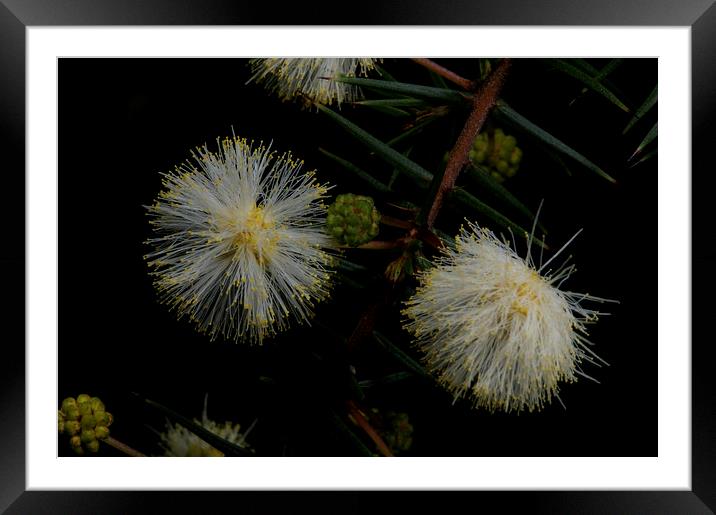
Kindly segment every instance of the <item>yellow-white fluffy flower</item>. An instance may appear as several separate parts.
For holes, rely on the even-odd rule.
[[[251,60],[250,64],[252,68],[253,75],[250,80],[263,83],[268,90],[275,93],[284,101],[293,100],[302,94],[314,102],[327,105],[335,103],[339,105],[344,102],[350,102],[358,99],[359,91],[356,86],[332,80],[340,75],[353,76],[359,74],[366,75],[368,71],[374,68],[377,59],[369,58],[265,58]]]
[[[559,287],[575,268],[562,266],[554,271],[545,270],[551,260],[536,268],[529,252],[527,259],[521,258],[511,247],[488,230],[470,224],[457,236],[454,248],[446,248],[434,267],[421,274],[419,287],[403,312],[407,317],[405,328],[414,335],[417,346],[424,352],[427,367],[456,398],[470,397],[475,406],[504,411],[538,410],[558,392],[558,384],[563,381],[572,382],[582,373],[578,365],[584,360],[594,363],[599,359],[589,348],[590,343],[585,338],[585,324],[594,321],[599,313],[581,306],[584,300],[606,300],[561,290]]]
[[[168,423],[166,432],[160,435],[165,452],[165,456],[172,457],[223,457],[224,454],[181,425],[177,424],[172,425]],[[243,448],[249,448],[245,440],[253,425],[245,433],[241,433],[239,424],[233,424],[227,421],[223,424],[219,424],[209,419],[205,407],[201,421],[194,418],[194,421],[221,438]]]
[[[174,172],[165,174],[164,188],[155,204],[148,208],[152,226],[158,236],[147,241],[155,250],[146,256],[162,301],[178,312],[179,317],[187,316],[214,339],[218,334],[230,339],[261,343],[267,337],[287,328],[290,321],[305,322],[312,316],[314,304],[328,296],[330,283],[327,267],[331,259],[327,251],[333,244],[324,229],[326,207],[323,202],[328,188],[317,183],[312,172],[301,172],[303,162],[294,160],[290,153],[278,156],[262,145],[256,146],[243,139],[233,137],[218,141],[218,151],[209,151],[206,145],[192,152],[193,160],[177,166]]]

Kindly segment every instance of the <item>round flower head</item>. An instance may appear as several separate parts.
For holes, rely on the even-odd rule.
[[[172,457],[223,457],[224,454],[181,425],[177,424],[172,425],[167,422],[167,431],[160,435],[165,452],[165,456]],[[245,440],[253,427],[253,423],[245,433],[240,433],[240,425],[227,422],[219,424],[209,419],[205,407],[201,421],[194,419],[194,421],[221,438],[243,448],[249,448]]]
[[[155,250],[146,256],[162,301],[177,311],[180,318],[186,315],[213,339],[219,334],[236,341],[242,338],[252,343],[262,343],[263,339],[287,328],[290,321],[307,322],[312,315],[314,303],[328,297],[330,275],[326,268],[331,259],[326,250],[333,244],[324,230],[326,208],[323,202],[328,189],[315,181],[314,172],[302,173],[302,161],[295,161],[290,154],[278,156],[268,148],[234,137],[220,141],[216,152],[209,151],[206,145],[192,153],[194,159],[177,166],[174,172],[165,174],[164,189],[149,210],[150,222],[158,236],[147,241]]]
[[[587,346],[585,324],[594,321],[599,313],[580,306],[583,300],[606,300],[560,290],[559,286],[574,270],[573,265],[542,273],[559,252],[543,265],[535,267],[529,252],[527,259],[521,258],[510,246],[485,229],[471,224],[457,235],[454,248],[446,248],[434,267],[420,275],[420,286],[403,311],[408,318],[406,327],[415,337],[415,342],[424,353],[428,368],[456,398],[470,397],[475,406],[507,411],[538,410],[558,392],[558,382],[571,382],[582,374],[578,364],[583,360],[594,363],[599,359]]]
[[[364,75],[375,66],[377,59],[369,58],[266,58],[250,60],[253,74],[250,80],[255,80],[263,83],[268,90],[277,94],[281,100],[287,101],[292,100],[302,95],[314,102],[329,105],[335,103],[351,102],[359,98],[359,89],[355,86],[333,80],[340,75],[355,76],[360,68],[359,73]]]

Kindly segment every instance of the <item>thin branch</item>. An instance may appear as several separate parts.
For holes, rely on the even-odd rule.
[[[451,152],[444,174],[429,212],[426,218],[426,228],[431,229],[442,205],[444,198],[453,188],[460,172],[468,161],[468,155],[474,140],[484,123],[491,109],[498,98],[499,93],[504,83],[512,60],[503,58],[495,70],[480,89],[474,96],[473,108]]]
[[[110,436],[103,440],[103,441],[109,445],[122,452],[123,452],[129,456],[136,457],[146,457],[145,455],[123,443]]]
[[[394,456],[390,449],[381,437],[368,421],[353,400],[348,400],[347,405],[349,413],[358,425],[374,443],[379,451],[383,456],[390,457]]]
[[[475,84],[474,82],[464,78],[452,71],[440,65],[429,59],[423,58],[412,58],[413,61],[432,71],[438,75],[469,91],[470,91],[474,88]]]
[[[360,249],[383,250],[396,248],[402,245],[399,240],[393,241],[388,241],[372,240],[372,241],[365,243],[354,248]]]

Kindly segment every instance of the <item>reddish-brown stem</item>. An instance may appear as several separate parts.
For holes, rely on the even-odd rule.
[[[358,246],[355,248],[362,249],[383,250],[387,249],[391,249],[399,247],[402,243],[398,240],[394,241],[384,241],[374,240]]]
[[[130,456],[135,457],[146,457],[145,455],[110,436],[103,440],[104,442],[118,450]]]
[[[476,136],[482,127],[491,109],[498,98],[499,93],[505,81],[510,65],[510,59],[502,59],[497,67],[480,89],[475,93],[472,110],[451,152],[444,174],[429,212],[426,218],[426,228],[431,229],[442,205],[444,198],[453,188],[460,172],[468,160],[468,155]]]
[[[380,222],[382,224],[389,226],[406,229],[409,229],[413,227],[413,223],[412,222],[396,218],[386,215],[381,215]]]
[[[412,58],[413,61],[432,71],[438,75],[469,91],[471,91],[474,87],[475,83],[442,66],[427,58]]]
[[[348,399],[347,404],[349,413],[358,425],[374,443],[379,451],[383,456],[390,457],[394,456],[390,449],[378,433],[371,425],[355,403],[354,401]]]

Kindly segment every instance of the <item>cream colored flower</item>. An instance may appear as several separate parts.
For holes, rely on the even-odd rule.
[[[456,239],[455,247],[446,249],[434,268],[425,271],[420,278],[420,286],[403,311],[407,318],[406,329],[414,335],[417,346],[424,352],[427,367],[456,398],[469,397],[475,406],[504,411],[539,410],[557,394],[560,381],[573,382],[582,373],[579,364],[583,361],[595,363],[600,360],[589,347],[585,325],[596,320],[599,313],[581,306],[585,300],[606,301],[592,296],[560,290],[559,286],[575,269],[563,266],[554,271],[546,269],[552,260],[536,268],[529,253],[527,259],[520,258],[511,247],[488,230],[470,224],[468,228],[463,228]]]
[[[340,75],[353,76],[359,74],[366,75],[368,71],[375,68],[375,62],[379,59],[367,58],[265,58],[251,60],[250,64],[252,68],[253,75],[250,80],[263,83],[268,90],[278,95],[280,99],[285,101],[294,100],[302,95],[314,102],[327,105],[335,103],[351,102],[358,99],[360,94],[356,86],[332,80]]]
[[[277,156],[267,148],[233,137],[222,140],[217,151],[211,151],[205,146],[192,153],[194,162],[187,161],[165,176],[165,188],[154,205],[148,208],[152,226],[158,236],[147,241],[155,250],[146,256],[162,301],[177,311],[179,317],[186,316],[213,339],[220,334],[229,339],[260,343],[267,337],[287,328],[291,320],[304,324],[312,317],[314,305],[328,296],[330,284],[329,264],[332,259],[326,250],[334,244],[324,229],[326,207],[323,202],[328,188],[317,183],[312,172],[302,173],[303,163],[286,154]]]

